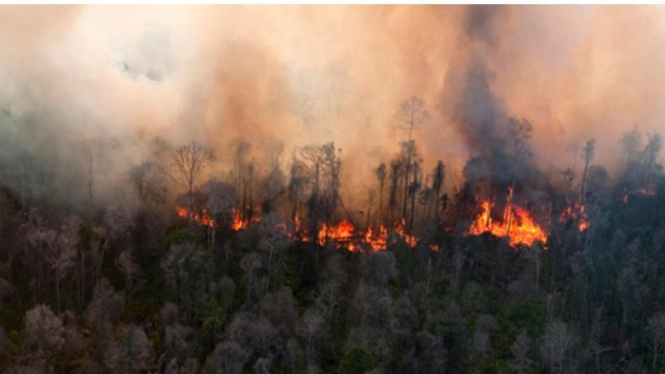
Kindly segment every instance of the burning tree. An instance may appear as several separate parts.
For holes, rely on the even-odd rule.
[[[337,205],[339,198],[339,189],[341,162],[339,158],[340,149],[336,149],[333,142],[318,146],[313,145],[304,147],[301,151],[301,156],[312,178],[311,185],[311,193],[308,204],[308,215],[310,232],[313,236],[318,230],[318,226],[321,221],[329,225],[334,221]]]

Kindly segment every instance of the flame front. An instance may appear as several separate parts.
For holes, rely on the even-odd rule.
[[[547,235],[543,229],[533,221],[528,211],[520,207],[512,205],[512,190],[509,195],[508,203],[504,209],[501,222],[494,222],[491,216],[491,212],[492,204],[488,201],[483,201],[481,204],[482,211],[476,218],[468,230],[468,234],[473,235],[479,235],[485,233],[490,233],[495,236],[509,238],[510,245],[514,247],[522,244],[530,246],[533,242],[538,241],[546,243],[547,239]]]
[[[338,244],[338,248],[344,247],[352,252],[359,251],[364,248],[368,248],[373,251],[382,251],[387,249],[388,243],[388,229],[382,224],[376,232],[370,226],[364,232],[357,230],[353,224],[345,219],[338,224],[330,226],[323,224],[317,235],[317,242],[322,246],[329,242],[334,242]],[[405,233],[404,226],[404,222],[397,222],[393,228],[395,233],[404,239],[407,245],[411,247],[415,247],[418,241],[416,237]],[[438,246],[429,246],[434,250],[438,250]]]
[[[176,207],[176,211],[179,217],[186,219],[190,219],[195,222],[201,225],[209,227],[214,227],[214,221],[212,217],[208,215],[206,210],[204,208],[201,213],[196,213],[190,212],[187,208],[183,207]]]
[[[338,248],[344,248],[352,252],[360,251],[368,248],[373,251],[379,251],[386,250],[388,245],[388,230],[383,224],[375,231],[371,226],[364,231],[359,230],[346,218],[337,224],[329,225],[323,223],[317,233],[316,241],[319,245],[323,246],[330,242],[335,242]],[[193,213],[184,207],[176,207],[177,216],[185,219],[189,219],[200,225],[211,227],[215,225],[213,218],[203,209],[202,214]],[[230,228],[235,231],[240,231],[246,229],[253,223],[260,221],[260,217],[244,220],[239,210],[233,208]],[[403,239],[409,247],[417,246],[418,239],[414,236],[405,233],[405,224],[403,220],[393,224],[394,233]],[[294,217],[295,236],[299,241],[308,242],[309,238],[306,230],[302,226],[300,217]],[[438,251],[440,246],[430,245],[431,250]],[[289,237],[294,237],[293,232],[289,232]],[[288,231],[285,225],[282,230]]]
[[[340,223],[336,225],[328,226],[324,223],[318,233],[317,238],[319,245],[323,245],[330,240],[333,240],[343,242],[349,241],[353,238],[355,230],[355,226],[350,222],[344,218]],[[353,251],[355,249],[348,248]]]

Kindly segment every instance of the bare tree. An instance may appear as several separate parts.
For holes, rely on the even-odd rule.
[[[275,202],[279,197],[283,195],[286,190],[286,177],[281,167],[281,159],[284,149],[284,143],[275,140],[268,141],[264,147],[267,159],[265,176],[261,182],[261,186],[263,194],[262,209],[262,213],[271,213],[274,209]]]
[[[309,217],[310,233],[315,236],[318,229],[318,225],[322,218],[328,225],[334,220],[334,216],[339,198],[339,179],[341,166],[341,162],[339,158],[340,149],[336,149],[333,142],[330,142],[322,145],[309,145],[302,148],[300,153],[307,167],[313,175],[313,179],[311,185],[312,191],[309,201]]]
[[[570,358],[566,356],[577,342],[577,337],[570,330],[567,324],[556,321],[549,324],[546,329],[545,333],[542,338],[541,347],[541,353],[545,362],[552,372],[556,372],[565,373],[565,361]]]
[[[244,277],[245,284],[246,290],[246,299],[249,300],[252,292],[257,293],[258,289],[259,277],[259,269],[263,268],[263,264],[260,254],[252,252],[246,255],[241,259],[240,264],[241,269],[245,272]]]
[[[279,255],[284,250],[290,246],[293,242],[293,235],[289,235],[293,230],[289,227],[290,223],[275,214],[270,214],[263,217],[258,226],[258,235],[259,239],[258,248],[268,253],[267,274],[267,279],[264,292],[268,292],[271,283],[273,268],[273,258],[275,254]]]
[[[383,197],[383,192],[385,184],[387,173],[387,169],[386,165],[383,161],[376,170],[375,172],[379,182],[379,219],[383,224],[383,211],[382,207]]]
[[[527,333],[526,330],[523,329],[518,336],[513,344],[510,346],[510,350],[513,356],[513,359],[510,364],[511,368],[516,371],[517,374],[523,374],[530,365],[532,360],[528,358],[528,353],[531,346],[531,342]]]
[[[126,203],[117,201],[107,207],[103,216],[103,220],[110,238],[115,241],[121,241],[127,238],[130,234],[134,226],[134,213],[129,205]]]
[[[626,158],[625,161],[625,165],[628,169],[640,158],[640,154],[642,145],[642,136],[637,127],[638,126],[634,126],[632,130],[624,134],[621,139],[620,142],[624,150]]]
[[[439,218],[439,203],[441,199],[441,192],[443,188],[445,180],[445,166],[442,161],[438,161],[437,165],[434,170],[433,175],[433,181],[432,188],[434,192],[435,196],[434,195],[435,201],[435,217],[438,222]]]
[[[399,128],[407,132],[408,135],[407,140],[411,142],[413,131],[420,125],[431,118],[428,111],[424,109],[425,107],[425,102],[419,97],[414,95],[402,102],[399,109],[395,115],[395,118],[398,123]]]
[[[216,179],[212,179],[205,184],[208,190],[208,197],[207,206],[213,218],[211,241],[211,247],[214,252],[215,247],[216,231],[217,224],[220,219],[231,217],[233,207],[237,199],[237,191],[235,187],[229,184]]]
[[[49,267],[55,272],[55,279],[57,303],[58,311],[60,308],[60,283],[67,273],[74,265],[77,253],[77,247],[79,240],[79,231],[80,221],[75,217],[68,218],[63,225],[60,233],[44,227],[41,216],[32,212],[30,220],[25,226],[27,230],[26,239],[31,248],[37,249],[36,250],[44,261],[36,267],[40,272],[40,276],[38,280],[45,283]],[[43,269],[46,264],[46,270]]]
[[[654,315],[648,319],[648,331],[651,336],[651,342],[654,353],[653,354],[652,369],[656,370],[659,355],[665,346],[665,313],[659,312]]]
[[[85,318],[86,326],[91,332],[93,344],[93,353],[99,363],[103,361],[107,352],[112,329],[119,316],[124,304],[123,296],[118,292],[116,292],[106,279],[102,279],[95,287],[93,297],[85,313]]]
[[[88,219],[92,220],[94,205],[94,188],[97,175],[98,175],[102,172],[103,168],[100,164],[105,144],[101,139],[97,138],[81,144],[80,149],[85,166],[85,170],[87,177],[88,213]]]
[[[294,154],[292,163],[290,169],[290,173],[288,185],[288,194],[291,201],[291,218],[295,223],[298,219],[298,212],[301,201],[306,193],[307,183],[309,176],[309,171],[306,164],[297,158],[298,157]]]
[[[403,166],[403,161],[398,158],[391,161],[390,166],[390,177],[389,198],[388,215],[390,219],[394,219],[395,211],[398,205],[398,195],[399,183],[402,172]]]
[[[422,159],[418,159],[413,162],[413,181],[409,185],[408,194],[411,199],[411,207],[409,223],[409,227],[412,228],[414,223],[416,210],[416,204],[415,206],[416,197],[423,186],[422,179],[421,167],[422,163]]]
[[[176,175],[180,177],[186,183],[188,190],[188,209],[192,210],[192,197],[194,185],[212,161],[212,156],[204,145],[194,141],[175,149],[172,155],[175,167]]]
[[[121,327],[120,341],[116,342],[108,352],[107,357],[107,362],[108,366],[120,372],[130,374],[142,372],[151,367],[152,359],[152,345],[141,327],[134,325],[130,325]]]
[[[297,334],[305,340],[306,355],[308,364],[315,364],[316,362],[313,356],[313,352],[316,343],[323,331],[325,326],[325,320],[317,310],[309,307],[303,314],[298,323],[296,330]]]
[[[662,138],[660,134],[655,134],[650,136],[649,137],[648,142],[645,148],[646,157],[645,174],[645,180],[647,188],[651,187],[653,176],[655,169],[656,160],[662,148]]]
[[[595,139],[588,139],[582,150],[582,158],[584,162],[584,167],[582,177],[581,195],[580,200],[583,201],[585,200],[586,189],[587,185],[587,178],[589,166],[593,158],[595,149]]]
[[[425,109],[425,101],[414,95],[400,104],[400,107],[395,116],[397,123],[399,129],[404,130],[407,134],[406,146],[408,151],[407,154],[405,173],[405,179],[403,209],[402,216],[406,219],[406,210],[409,182],[408,184],[411,168],[412,152],[410,150],[416,148],[413,144],[413,131],[419,126],[430,119],[430,113]]]
[[[58,237],[58,251],[54,255],[51,261],[52,266],[56,273],[56,284],[57,310],[60,311],[61,305],[60,285],[62,280],[70,269],[74,267],[78,251],[80,223],[79,217],[70,217],[65,222]]]
[[[39,354],[43,354],[44,350],[56,350],[60,348],[64,342],[62,321],[54,314],[48,306],[44,305],[39,305],[25,312],[25,328],[28,343],[37,346]]]
[[[133,167],[130,171],[130,178],[135,187],[141,202],[153,201],[154,202],[163,202],[166,191],[166,187],[164,183],[164,177],[163,170],[155,163],[149,161],[145,161],[139,165]]]
[[[116,267],[122,272],[125,277],[125,290],[127,294],[128,301],[131,302],[131,297],[133,289],[133,284],[140,271],[139,265],[135,263],[132,258],[132,253],[131,249],[126,249],[121,253],[116,261]]]
[[[249,354],[243,349],[241,345],[236,342],[231,341],[227,341],[218,344],[206,361],[203,373],[208,374],[240,374],[243,372],[243,368],[248,358]]]

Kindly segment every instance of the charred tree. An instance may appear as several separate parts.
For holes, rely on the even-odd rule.
[[[383,161],[375,171],[377,178],[379,182],[379,209],[378,215],[380,224],[383,224],[384,217],[383,216],[383,205],[382,207],[383,199],[383,193],[387,175],[387,169],[386,165]]]
[[[588,139],[582,150],[582,158],[584,162],[584,167],[582,176],[580,196],[580,201],[584,202],[587,186],[588,173],[589,167],[594,155],[595,145],[595,139]]]
[[[402,218],[406,219],[406,214],[408,197],[409,179],[411,173],[413,150],[415,150],[415,146],[413,143],[413,131],[419,126],[430,119],[430,114],[425,108],[425,101],[414,95],[400,104],[400,108],[395,115],[396,120],[399,128],[407,133],[406,148],[405,179],[403,197]]]

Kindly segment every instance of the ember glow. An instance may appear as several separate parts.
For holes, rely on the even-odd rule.
[[[208,215],[206,210],[204,208],[201,213],[197,213],[191,212],[185,207],[177,207],[176,212],[179,217],[193,221],[200,225],[210,227],[214,227],[214,221],[212,217]]]
[[[355,226],[347,220],[343,220],[337,225],[328,226],[324,223],[318,233],[317,238],[318,243],[323,246],[329,241],[348,242],[354,237],[355,233]],[[355,247],[354,248],[353,243],[349,243],[349,250],[354,251]]]
[[[641,188],[631,193],[627,192],[623,194],[621,199],[624,204],[628,203],[631,196],[644,196],[651,197],[656,196],[656,192],[654,188],[652,187],[647,187],[645,188]]]
[[[365,249],[373,251],[379,251],[386,250],[389,243],[388,229],[384,225],[380,225],[376,231],[369,226],[364,232],[356,228],[352,223],[345,219],[336,225],[328,226],[323,224],[318,233],[318,243],[322,246],[329,242],[333,242],[337,244],[338,248],[344,248],[352,252],[361,251]],[[401,221],[393,225],[393,230],[396,236],[402,238],[409,247],[415,247],[419,240],[414,236],[406,234],[404,228],[404,223]],[[434,247],[438,250],[437,246]]]
[[[363,231],[359,229],[347,219],[344,219],[337,224],[329,225],[323,223],[317,233],[317,244],[324,246],[329,243],[334,243],[340,249],[344,249],[354,252],[366,250],[377,251],[387,250],[388,244],[395,244],[389,241],[389,235],[388,230],[383,224],[376,230],[370,227]],[[186,207],[176,207],[178,217],[190,220],[202,226],[213,227],[215,223],[212,217],[204,210],[200,213],[190,213]],[[242,218],[238,209],[233,209],[230,227],[232,231],[239,231],[247,229],[250,225],[261,221],[259,215],[251,220]],[[405,232],[405,224],[403,220],[395,223],[392,228],[397,238],[402,238],[409,247],[415,247],[419,241],[416,237]],[[302,242],[309,242],[309,235],[305,229],[301,227],[301,218],[295,217],[294,224],[296,238]],[[288,237],[293,237],[293,232],[284,225],[279,226]],[[433,251],[438,251],[440,246],[432,244],[428,247]]]
[[[563,223],[570,221],[576,222],[577,227],[580,232],[586,231],[589,226],[588,214],[587,214],[585,205],[577,202],[567,206],[562,212],[558,220]]]
[[[233,209],[233,218],[231,226],[232,230],[237,231],[239,231],[248,227],[250,222],[247,220],[242,218],[240,213],[238,209]]]
[[[503,213],[501,221],[494,221],[491,215],[491,209],[493,205],[488,199],[481,202],[482,211],[475,219],[468,230],[468,234],[473,235],[479,235],[485,233],[490,233],[495,236],[508,238],[511,246],[516,247],[520,245],[525,245],[529,246],[538,241],[546,244],[548,235],[539,225],[534,222],[527,210],[511,203],[512,197],[512,189],[509,193],[509,198]]]

